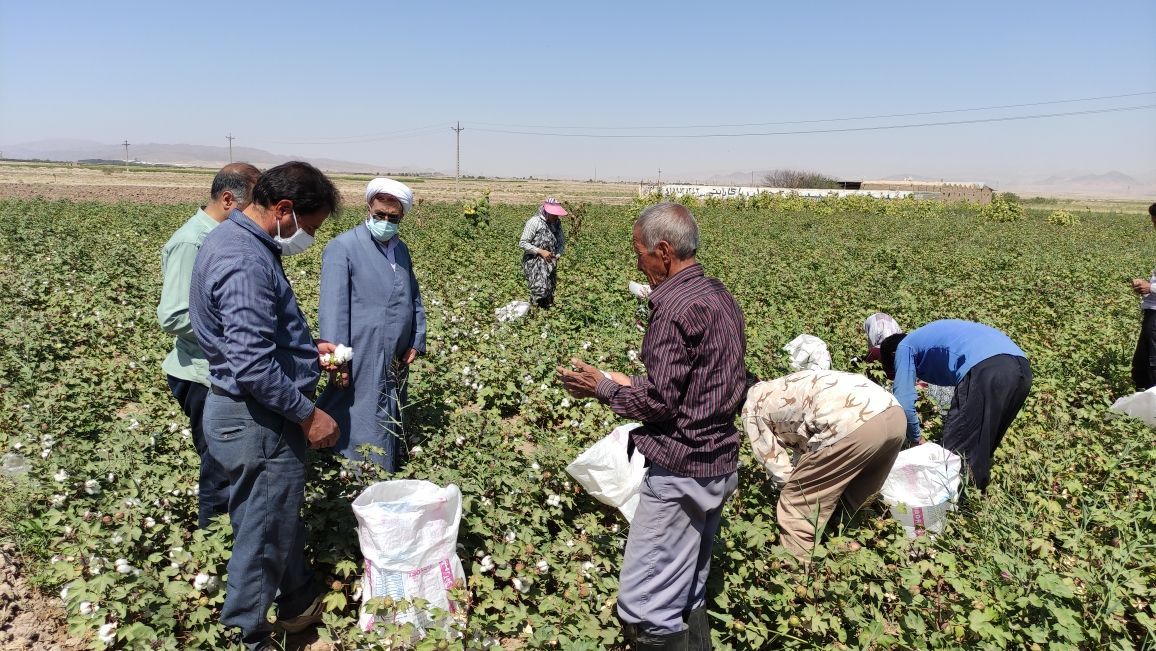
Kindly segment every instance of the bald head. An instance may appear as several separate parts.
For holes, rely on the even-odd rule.
[[[231,192],[235,203],[242,209],[251,201],[251,191],[260,176],[260,171],[254,166],[248,163],[238,162],[224,166],[215,176],[212,183],[210,197],[212,201],[219,202],[223,192]]]
[[[663,202],[648,207],[641,212],[634,225],[640,242],[648,251],[653,251],[661,241],[668,242],[676,258],[686,260],[695,257],[699,244],[699,236],[697,224],[690,210],[683,205],[671,202]]]

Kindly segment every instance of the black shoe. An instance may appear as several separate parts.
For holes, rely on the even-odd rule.
[[[705,605],[689,612],[686,618],[689,634],[688,643],[688,647],[689,651],[711,651],[712,647],[712,642],[708,615]]]

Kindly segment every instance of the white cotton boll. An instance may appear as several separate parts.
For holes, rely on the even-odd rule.
[[[463,446],[465,442],[465,438],[461,436],[460,436],[455,439],[455,444],[459,446]]]
[[[516,535],[514,531],[510,529],[505,535],[504,539],[506,543],[513,543],[516,539]]]
[[[592,345],[592,343],[593,342],[587,341],[582,344],[583,351],[584,350],[589,350]]]
[[[100,609],[97,605],[92,602],[85,601],[80,603],[79,608],[79,613],[83,616],[90,616],[96,613]]]
[[[118,573],[123,574],[128,574],[132,573],[134,568],[128,563],[127,559],[120,558],[115,561],[115,568]]]
[[[422,452],[421,446],[415,446],[411,448],[410,455],[411,457],[415,457],[419,456]]]
[[[547,504],[552,507],[557,507],[560,503],[560,496],[556,494],[550,494],[547,499]]]
[[[639,360],[638,352],[632,349],[628,351],[627,355],[631,362],[638,362]]]
[[[40,454],[41,458],[43,459],[47,459],[50,454],[50,450],[48,449],[44,449]]]
[[[560,404],[561,409],[562,408],[568,408],[572,405],[568,397],[564,397]]]
[[[64,495],[57,494],[52,496],[50,500],[52,506],[57,507],[62,506],[65,502],[66,499]]]
[[[128,428],[131,432],[132,431],[139,429],[141,425],[140,425],[139,421],[135,420],[132,420]]]
[[[456,353],[460,350],[458,345],[452,345],[450,349],[451,354],[452,353]]]
[[[189,428],[185,428],[181,430],[181,434],[182,438],[187,440],[187,439],[191,438],[191,431]]]
[[[110,484],[115,482],[116,480],[116,475],[113,473],[108,473],[106,478],[107,480]]]
[[[65,483],[68,479],[68,473],[63,469],[59,469],[53,476],[54,480],[59,483]]]
[[[590,561],[586,561],[581,564],[582,572],[584,577],[589,578],[590,576],[590,572],[596,565]]]
[[[537,562],[536,566],[535,566],[538,572],[543,573],[547,572],[549,569],[549,563],[544,559],[542,559]]]
[[[178,430],[179,429],[179,425],[178,424],[174,422],[170,422],[168,429],[169,432],[174,432]]]
[[[618,524],[616,523],[610,527],[612,533],[618,533],[620,528]]]
[[[144,527],[150,529],[156,526],[156,522],[154,518],[150,517],[146,517],[143,523]]]
[[[538,471],[540,470],[540,466],[537,462],[533,462],[531,466],[531,467],[534,471]]]
[[[98,632],[98,636],[101,642],[105,644],[110,644],[116,640],[117,623],[112,623],[107,623],[101,626]]]
[[[462,375],[467,376],[471,373],[471,369],[469,366],[465,366],[461,371]]]
[[[480,569],[483,573],[487,573],[491,571],[496,567],[491,556],[486,554],[481,560],[480,565]]]
[[[199,591],[206,589],[205,588],[208,584],[211,577],[207,574],[203,573],[198,573],[195,577],[193,581],[193,588]]]
[[[114,545],[118,545],[124,542],[124,538],[122,534],[118,533],[112,536],[110,540]]]
[[[519,577],[515,577],[512,582],[513,586],[518,592],[525,593],[529,591],[529,585],[525,582]]]
[[[85,481],[84,488],[86,494],[91,495],[99,495],[101,492],[101,487],[99,481],[95,479],[90,479]]]
[[[41,437],[41,443],[43,447],[50,448],[54,445],[55,442],[53,436],[46,434]]]

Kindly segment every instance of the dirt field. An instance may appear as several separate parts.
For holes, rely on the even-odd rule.
[[[0,198],[33,198],[162,203],[193,203],[207,201],[213,170],[194,169],[182,170],[156,170],[129,168],[7,163],[0,163]],[[504,179],[462,179],[459,183],[451,178],[417,178],[404,180],[414,189],[416,199],[437,202],[473,199],[486,190],[491,190],[491,202],[503,204],[532,204],[552,195],[562,200],[625,204],[638,195],[635,184],[589,182]],[[331,174],[347,201],[361,203],[364,199],[364,189],[370,175]]]

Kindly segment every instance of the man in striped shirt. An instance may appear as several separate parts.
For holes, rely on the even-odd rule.
[[[642,357],[647,373],[632,377],[619,373],[605,373],[574,358],[574,370],[558,369],[565,388],[576,397],[595,396],[620,416],[644,422],[631,433],[633,445],[647,458],[649,470],[625,548],[617,612],[634,649],[709,649],[710,635],[705,606],[705,593],[713,543],[724,503],[737,487],[738,432],[733,421],[743,403],[746,388],[744,319],[738,304],[718,279],[706,277],[696,259],[699,240],[697,224],[687,207],[672,203],[661,203],[643,210],[633,226],[633,241],[638,267],[654,287],[650,297],[651,319],[643,341]]]

